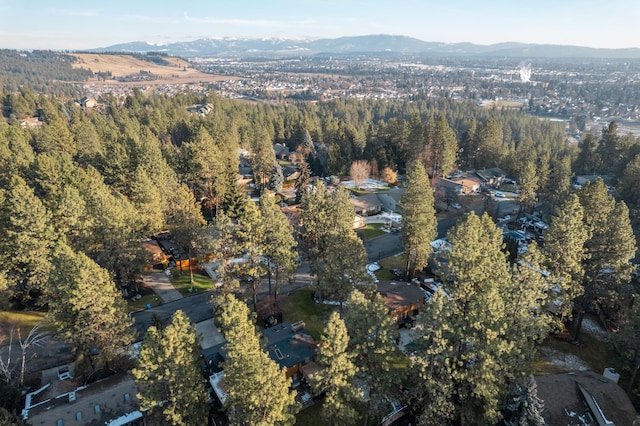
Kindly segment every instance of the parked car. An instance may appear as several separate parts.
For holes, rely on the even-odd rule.
[[[455,209],[461,209],[461,205],[458,203],[455,203],[451,204],[451,208],[452,207]]]
[[[498,191],[497,190],[494,194],[495,197],[500,198],[505,198],[505,194],[502,192]]]

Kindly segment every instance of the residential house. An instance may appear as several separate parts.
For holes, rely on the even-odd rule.
[[[95,98],[85,96],[78,101],[79,105],[83,108],[95,108],[98,104]]]
[[[394,188],[387,191],[376,193],[378,199],[384,209],[388,211],[395,212],[401,212],[400,200],[405,191],[404,188]]]
[[[366,216],[374,215],[382,211],[382,204],[379,199],[377,194],[373,193],[365,194],[351,199],[354,206],[355,213],[359,215]]]
[[[126,425],[142,425],[142,415],[136,395],[138,391],[132,378],[126,374],[119,374],[88,385],[81,381],[73,379],[69,373],[62,375],[58,373],[59,368],[43,371],[41,382],[47,384],[26,396],[25,407],[22,412],[22,417],[33,425],[87,425],[91,424]]]
[[[300,175],[300,174],[299,170],[295,167],[287,166],[283,166],[282,168],[283,176],[285,181],[293,181],[297,179]]]
[[[316,342],[309,332],[305,328],[304,322],[300,321],[292,324],[285,322],[269,328],[264,329],[260,337],[270,357],[277,362],[280,368],[286,368],[286,373],[287,377],[293,377],[295,382],[300,379],[301,368],[312,361],[315,357],[316,351]]]
[[[289,149],[286,145],[279,143],[275,143],[273,147],[276,159],[283,160],[289,160],[291,154]]]
[[[301,386],[301,381],[306,373],[305,367],[312,365],[316,354],[316,342],[309,332],[305,328],[304,322],[300,321],[292,324],[285,322],[263,330],[260,339],[263,347],[280,368],[285,368],[287,377],[293,378],[292,388],[297,388]],[[208,371],[213,374],[209,377],[209,381],[220,402],[224,404],[228,394],[224,381],[224,371],[219,367],[226,356],[224,348],[225,343],[206,349],[203,353]]]
[[[457,180],[435,177],[433,180],[433,186],[436,191],[442,191],[446,195],[454,194],[459,195],[464,195],[479,191],[480,183],[474,180],[469,179],[465,179]]]
[[[476,175],[482,180],[484,186],[500,186],[503,182],[507,175],[502,169],[498,168],[492,168],[476,171]]]
[[[381,281],[377,283],[377,289],[383,298],[389,310],[389,315],[394,317],[399,325],[408,324],[414,321],[416,316],[423,306],[425,301],[425,295],[422,289],[417,285],[410,283],[391,281]]]
[[[632,425],[637,418],[637,414],[629,398],[625,392],[615,381],[596,373],[590,371],[534,377],[537,383],[538,395],[544,402],[543,416],[549,425],[585,424],[595,425]]]

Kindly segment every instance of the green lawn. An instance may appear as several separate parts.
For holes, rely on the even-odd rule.
[[[563,353],[567,353],[572,354],[580,358],[591,370],[600,374],[608,367],[619,367],[618,362],[618,357],[611,344],[597,339],[588,333],[583,331],[580,336],[585,346],[578,346],[569,342],[558,339],[552,336],[548,338],[541,344]]]
[[[24,336],[30,332],[33,327],[42,321],[42,331],[55,331],[55,327],[46,320],[46,312],[36,311],[0,311],[0,324],[9,326],[14,325],[21,327],[21,334]]]
[[[382,229],[385,224],[379,223],[372,223],[367,225],[359,231],[362,232],[363,238],[364,241],[386,234]]]
[[[300,289],[291,294],[289,302],[281,304],[283,315],[283,320],[291,323],[302,320],[305,324],[306,328],[316,340],[319,340],[327,320],[330,314],[336,307],[330,305],[316,304],[313,299],[313,290],[309,289]]]
[[[146,305],[149,304],[153,307],[160,305],[162,301],[159,296],[154,293],[152,294],[145,295],[140,299],[135,301],[127,300],[127,308],[129,312],[133,312],[141,310],[146,309]]]
[[[406,259],[403,253],[389,258],[382,259],[378,262],[384,269],[389,270],[397,268],[398,269],[404,270],[406,266]]]
[[[170,281],[174,286],[183,296],[187,296],[193,293],[203,291],[209,290],[214,287],[214,284],[210,277],[198,271],[194,271],[193,275],[194,279],[193,288],[193,292],[189,291],[191,287],[190,280],[190,275],[188,270],[183,270],[181,276],[179,268],[173,268],[171,271]]]

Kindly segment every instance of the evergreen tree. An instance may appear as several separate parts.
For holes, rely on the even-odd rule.
[[[599,179],[586,185],[579,192],[580,200],[583,206],[585,223],[590,231],[590,237],[585,244],[587,256],[583,262],[585,271],[583,282],[583,293],[575,301],[576,316],[574,340],[579,341],[582,321],[589,305],[595,302],[600,306],[616,306],[628,291],[624,288],[629,282],[633,268],[631,262],[636,254],[636,242],[630,222],[628,209],[624,203],[616,203],[612,196],[608,194],[608,187]]]
[[[638,154],[627,164],[618,186],[618,193],[630,209],[630,214],[633,219],[633,223],[640,224],[640,179],[637,178],[640,176],[640,154]]]
[[[594,137],[593,133],[587,133],[578,144],[579,151],[574,167],[577,174],[594,174],[602,170],[602,163],[603,159],[598,151],[599,142]]]
[[[261,259],[264,253],[265,229],[265,225],[261,213],[253,200],[247,200],[242,214],[238,220],[238,243],[242,250],[247,256],[248,262],[237,265],[238,269],[236,273],[246,277],[250,280],[254,309],[257,312],[257,293],[262,284],[262,277],[266,271],[266,265]]]
[[[241,249],[238,239],[236,238],[237,232],[237,228],[226,215],[221,213],[216,216],[213,222],[207,229],[211,243],[211,253],[214,261],[218,262],[217,272],[222,283],[222,293],[228,293],[239,287],[239,283],[235,275],[234,265],[231,260],[240,255]]]
[[[228,390],[228,396],[225,405],[231,424],[243,424],[260,426],[281,425],[293,425],[298,408],[295,398],[295,393],[290,389],[291,379],[286,377],[286,370],[280,368],[261,347],[260,342],[246,305],[230,294],[218,300],[218,322],[225,333],[227,357],[224,363],[224,380]]]
[[[458,145],[455,133],[448,123],[444,115],[438,114],[435,118],[430,121],[426,130],[428,141],[429,159],[428,163],[432,166],[429,170],[432,176],[437,176],[444,177],[448,175],[453,171],[457,159]]]
[[[295,188],[296,198],[295,200],[296,204],[300,203],[304,198],[308,192],[311,179],[311,171],[307,162],[305,160],[300,167],[299,176],[296,182]]]
[[[297,242],[294,237],[294,230],[287,217],[275,202],[274,198],[264,193],[260,199],[260,206],[264,236],[262,241],[263,247],[263,252],[266,258],[269,286],[269,294],[273,294],[277,300],[279,290],[286,279],[290,278],[295,273],[297,253]],[[271,278],[275,271],[275,288],[273,292],[271,286]]]
[[[140,391],[138,398],[143,409],[149,409],[152,414],[156,409],[162,413],[162,424],[177,426],[186,426],[206,424],[208,411],[207,397],[200,368],[199,345],[195,327],[181,310],[177,310],[173,315],[170,323],[162,330],[152,326],[148,329],[142,344],[137,362],[137,367],[132,370],[132,374]]]
[[[431,242],[437,237],[437,223],[435,215],[433,190],[430,185],[429,180],[421,163],[415,162],[409,169],[405,191],[400,201],[403,211],[403,226],[401,232],[405,249],[407,278],[412,278],[415,270],[424,268],[427,264],[432,251]]]
[[[544,407],[544,402],[538,397],[537,390],[537,384],[533,376],[531,375],[520,383],[515,383],[513,391],[507,403],[504,424],[506,426],[545,426],[546,423],[542,414]]]
[[[589,231],[583,224],[584,211],[576,194],[571,194],[555,213],[550,222],[550,226],[545,233],[544,256],[544,267],[550,274],[549,279],[552,284],[549,290],[554,303],[558,310],[558,314],[563,321],[571,317],[574,299],[582,293],[582,281],[585,273],[583,264],[586,254],[584,245],[589,236]]]
[[[536,192],[538,188],[538,182],[535,163],[531,161],[527,161],[524,165],[521,171],[519,179],[520,197],[520,209],[530,213],[535,205],[537,200]]]
[[[353,232],[354,211],[346,190],[342,188],[338,188],[330,194],[321,182],[317,182],[303,202],[303,211],[301,215],[302,235],[305,241],[307,256],[310,262],[311,271],[317,278],[317,283],[322,283],[328,252],[328,243],[332,235],[345,235]],[[320,300],[324,297],[321,286],[316,287]]]
[[[634,294],[631,298],[631,306],[628,313],[625,317],[626,321],[621,326],[621,332],[617,334],[614,341],[618,350],[621,354],[624,360],[625,368],[629,370],[631,375],[627,388],[627,394],[631,395],[633,391],[640,367],[640,339],[637,338],[640,334],[640,295]]]
[[[366,294],[371,294],[376,287],[372,287],[372,279],[365,269],[368,258],[362,240],[354,233],[346,234],[331,234],[327,239],[326,262],[323,273],[319,278],[318,291],[326,299],[342,303],[346,301],[355,287]]]
[[[280,165],[276,163],[273,167],[269,180],[269,188],[277,193],[281,193],[284,183],[284,177],[282,169]]]
[[[315,382],[314,389],[315,393],[326,393],[325,399],[323,404],[322,417],[330,424],[340,425],[345,424],[353,424],[360,417],[356,408],[362,395],[362,390],[355,386],[357,371],[354,361],[354,354],[348,352],[349,338],[345,324],[337,312],[333,312],[330,316],[317,350],[317,362],[323,367],[312,377]]]
[[[169,227],[172,237],[181,249],[181,253],[186,255],[188,261],[191,287],[194,282],[193,273],[192,260],[201,250],[208,251],[209,246],[203,247],[206,232],[205,227],[206,223],[199,208],[190,192],[185,186],[181,186],[176,194],[175,201],[172,212],[169,218]],[[179,258],[174,259],[180,262],[185,259]],[[182,265],[179,270],[182,274]]]
[[[76,253],[63,243],[59,243],[53,255],[52,260],[53,267],[49,279],[49,313],[64,339],[75,347],[78,352],[88,356],[94,370],[96,366],[92,356],[96,350],[104,364],[105,370],[109,370],[110,363],[116,358],[118,351],[132,342],[133,336],[130,327],[132,322],[127,314],[126,303],[117,290],[107,271],[102,268],[82,253]]]
[[[344,320],[349,336],[349,352],[354,355],[354,362],[359,372],[354,382],[359,388],[364,389],[365,412],[364,425],[368,424],[369,416],[379,416],[389,409],[383,394],[388,398],[396,397],[403,377],[401,371],[393,366],[392,357],[398,350],[395,342],[397,335],[397,326],[394,319],[388,313],[388,309],[381,296],[377,295],[372,299],[368,298],[358,290],[353,290],[345,308]]]
[[[37,297],[41,294],[47,292],[45,284],[48,278],[50,266],[50,257],[51,246],[57,237],[50,225],[50,216],[41,202],[23,179],[18,176],[13,176],[10,181],[10,186],[5,190],[0,190],[0,270],[4,270],[8,282],[11,288],[11,297],[24,304],[31,303],[37,302]]]
[[[420,379],[416,394],[422,402],[421,421],[427,424],[494,424],[500,418],[499,405],[505,394],[505,385],[520,374],[521,364],[515,361],[524,354],[519,347],[523,342],[541,338],[537,327],[529,327],[526,321],[536,303],[534,291],[522,295],[527,300],[519,300],[512,286],[523,286],[521,277],[513,282],[502,248],[501,232],[487,214],[480,218],[470,212],[446,236],[453,247],[444,253],[440,274],[444,279],[444,286],[425,307],[422,323],[423,329],[418,336],[424,347],[424,351],[419,351],[415,362]],[[515,318],[518,326],[510,326]]]

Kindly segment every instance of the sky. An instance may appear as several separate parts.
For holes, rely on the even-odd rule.
[[[220,37],[316,39],[375,34],[405,35],[427,41],[452,43],[467,42],[484,45],[510,41],[527,43],[572,45],[605,48],[640,47],[640,0],[349,0],[185,0],[181,1],[151,0],[112,0],[91,2],[76,0],[0,0],[0,48],[27,50],[35,49],[76,50],[110,46],[121,42],[144,41],[158,44]]]

